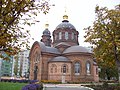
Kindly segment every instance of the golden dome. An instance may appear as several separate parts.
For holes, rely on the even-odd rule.
[[[46,30],[47,28],[48,30],[49,25],[47,22],[45,25]]]
[[[63,18],[63,20],[68,20],[68,15],[64,15]]]

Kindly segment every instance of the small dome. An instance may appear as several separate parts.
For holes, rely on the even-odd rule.
[[[70,62],[70,61],[67,57],[59,56],[57,57],[55,57],[49,60],[51,61],[48,62],[57,62],[55,61],[60,62]]]
[[[77,52],[86,53],[93,53],[86,48],[81,46],[72,46],[68,48],[62,53],[66,54],[64,53],[76,53],[74,52],[79,53]]]
[[[43,35],[50,35],[50,31],[47,29],[46,28],[43,32]]]
[[[67,28],[71,29],[75,29],[76,31],[76,29],[71,23],[70,24],[68,20],[63,20],[62,23],[57,26],[56,29],[60,29],[58,28],[63,29]]]

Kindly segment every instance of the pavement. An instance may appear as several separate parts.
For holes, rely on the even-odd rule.
[[[42,90],[94,90],[94,89],[87,87],[81,86],[81,84],[45,84],[43,85],[44,89]]]

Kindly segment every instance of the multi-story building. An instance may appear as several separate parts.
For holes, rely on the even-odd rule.
[[[19,52],[19,54],[15,56],[14,57],[13,71],[13,74],[17,76],[18,77],[23,76],[21,77],[26,77],[27,73],[28,75],[29,69],[29,57],[28,59],[29,54],[29,50],[22,50],[24,51]]]
[[[0,60],[0,76],[8,76],[13,77],[11,76],[23,77],[27,77],[29,72],[29,57],[28,59],[29,54],[29,50],[24,50],[20,52],[16,55],[11,57],[7,56],[4,52],[3,55],[8,57],[10,60],[3,60],[1,57]]]
[[[1,76],[12,76],[12,69],[13,59],[12,55],[11,57],[7,56],[4,52],[3,54],[9,58],[9,60],[5,60],[1,59],[0,64],[1,62]]]

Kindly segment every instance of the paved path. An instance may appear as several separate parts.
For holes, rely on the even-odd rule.
[[[74,87],[70,88],[72,87],[48,87],[43,90],[90,90],[90,89],[83,87],[78,87],[80,88]]]
[[[51,84],[47,84],[45,85],[44,86],[44,90],[93,90],[93,89],[86,87],[82,86],[79,84],[57,84],[59,85]]]

